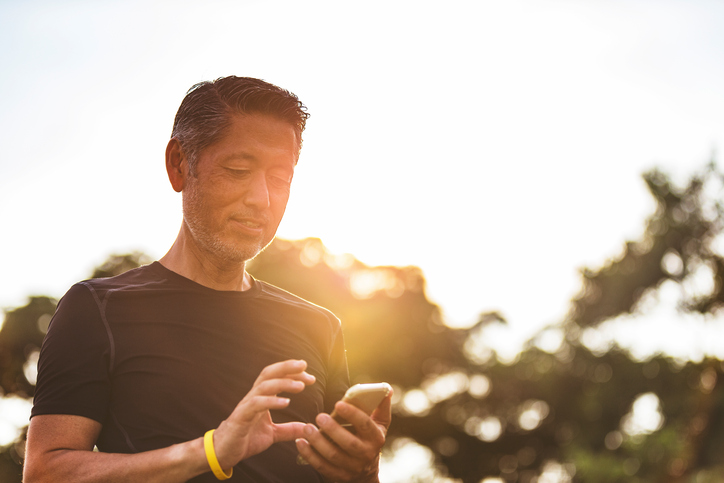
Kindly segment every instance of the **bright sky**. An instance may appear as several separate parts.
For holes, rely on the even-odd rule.
[[[562,317],[579,286],[578,269],[618,254],[625,239],[637,237],[653,205],[639,174],[656,165],[682,176],[703,165],[724,143],[724,3],[717,1],[572,0],[300,2],[218,1],[0,1],[0,227],[0,308],[22,305],[29,294],[60,296],[110,254],[140,249],[156,258],[165,254],[180,226],[180,198],[168,184],[162,159],[176,109],[187,89],[196,82],[231,74],[260,77],[296,92],[312,112],[287,214],[278,234],[286,238],[319,237],[334,253],[351,253],[366,264],[418,265],[427,276],[429,296],[443,307],[450,325],[471,324],[482,311],[501,310],[521,337]]]

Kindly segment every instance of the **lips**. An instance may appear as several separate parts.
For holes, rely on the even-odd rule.
[[[267,223],[265,219],[249,218],[233,218],[233,221],[246,231],[256,233],[261,233]]]
[[[239,222],[240,223],[250,228],[257,229],[257,228],[261,228],[262,224],[262,223],[252,221],[248,220],[238,220]]]

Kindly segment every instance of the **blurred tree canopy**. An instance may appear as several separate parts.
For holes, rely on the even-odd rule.
[[[431,449],[437,469],[418,475],[416,481],[437,481],[441,475],[466,483],[493,477],[505,482],[724,482],[724,393],[722,361],[711,357],[698,361],[682,361],[660,353],[641,360],[614,344],[603,349],[586,344],[586,334],[623,314],[645,315],[641,302],[667,282],[682,286],[680,312],[715,316],[724,301],[724,260],[715,247],[722,231],[722,176],[712,164],[679,188],[660,170],[643,175],[658,208],[646,221],[641,240],[626,243],[621,254],[598,268],[582,269],[582,292],[572,300],[568,318],[536,334],[514,361],[500,361],[488,340],[489,331],[505,326],[504,314],[482,313],[478,324],[468,329],[452,329],[444,325],[439,308],[426,299],[424,274],[416,267],[369,267],[348,255],[332,255],[317,238],[294,241],[278,239],[248,265],[251,274],[332,310],[343,320],[352,382],[387,381],[395,386],[394,419],[389,434],[389,449],[411,441]],[[6,312],[0,335],[0,383],[5,394],[32,397],[33,381],[27,377],[56,301],[45,297],[32,297],[27,306]],[[0,482],[19,481],[22,439],[0,451]],[[112,258],[92,275],[111,276],[148,261],[139,253]],[[691,277],[710,280],[705,284],[690,284]]]
[[[35,368],[41,345],[51,319],[57,305],[57,300],[43,296],[31,296],[27,305],[5,312],[4,322],[0,328],[0,397],[16,396],[29,399],[33,397],[35,385]],[[22,478],[22,462],[24,455],[26,428],[24,428],[16,442],[0,448],[0,483],[20,483]],[[125,255],[113,255],[92,273],[92,278],[106,277],[116,275],[149,262],[150,258],[139,252]]]

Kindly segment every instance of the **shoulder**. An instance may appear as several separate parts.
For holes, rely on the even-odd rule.
[[[255,282],[260,286],[259,298],[268,302],[285,308],[291,311],[307,312],[310,316],[315,316],[326,319],[336,326],[340,325],[339,319],[329,310],[278,287],[263,281],[256,280]]]
[[[104,303],[109,293],[125,289],[132,289],[136,287],[141,287],[160,279],[150,265],[130,270],[114,277],[90,279],[74,284],[59,301],[51,326],[64,325],[63,320],[71,321],[76,326],[80,321],[98,318],[103,311]]]
[[[143,288],[158,283],[166,282],[166,279],[156,263],[139,267],[129,270],[123,273],[112,277],[91,279],[80,282],[75,286],[83,286],[88,290],[95,293],[104,293],[110,291],[139,288]]]

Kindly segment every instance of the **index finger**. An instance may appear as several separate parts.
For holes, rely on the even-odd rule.
[[[379,425],[368,415],[365,412],[353,405],[340,400],[335,406],[335,410],[338,415],[354,427],[354,433],[361,439],[370,439],[377,440],[383,431]],[[384,439],[384,434],[381,435]]]
[[[265,380],[283,378],[290,378],[302,381],[306,384],[313,384],[315,379],[314,376],[306,372],[307,364],[305,360],[295,360],[292,359],[283,361],[271,364],[263,369],[255,382],[257,384]]]

